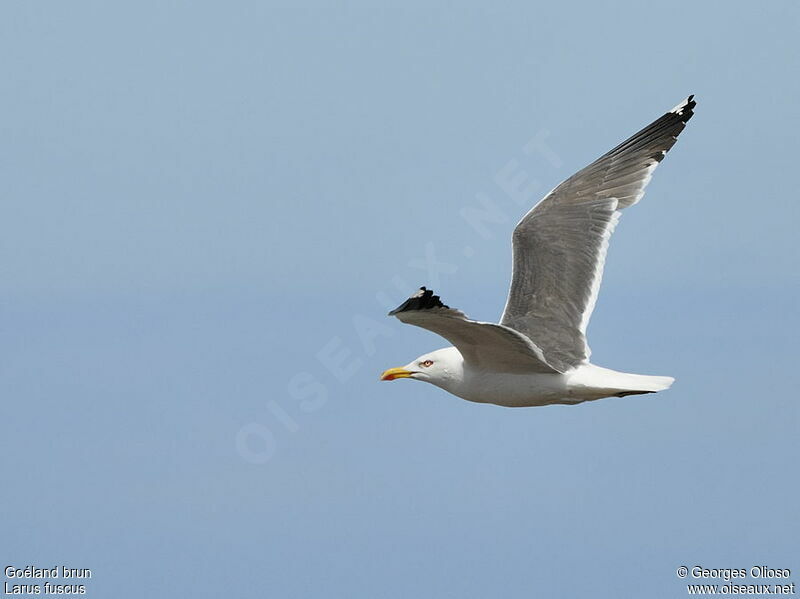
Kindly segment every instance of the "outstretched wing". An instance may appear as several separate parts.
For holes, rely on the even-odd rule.
[[[690,95],[686,100],[615,148],[559,185],[534,207],[518,224],[513,234],[513,270],[511,287],[501,323],[526,335],[540,347],[547,362],[560,370],[565,371],[587,360],[590,354],[586,339],[586,328],[597,298],[609,239],[619,218],[620,211],[640,200],[655,168],[672,146],[692,115],[696,103]]]
[[[560,372],[548,364],[544,358],[540,349],[524,335],[503,325],[470,320],[461,312],[444,305],[432,291],[422,287],[419,291],[394,310],[389,313],[403,322],[427,329],[443,337],[455,346],[462,355],[465,361],[475,368],[496,372],[517,373],[555,373]]]

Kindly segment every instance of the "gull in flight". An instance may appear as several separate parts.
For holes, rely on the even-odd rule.
[[[608,243],[622,211],[640,200],[655,168],[673,145],[693,114],[696,103],[691,95],[686,100],[613,149],[557,186],[523,217],[513,232],[513,272],[509,295],[499,324],[471,320],[462,312],[444,305],[438,296],[424,287],[390,313],[401,321],[432,331],[454,345],[425,354],[403,367],[386,370],[380,380],[410,378],[431,383],[465,400],[511,407],[575,404],[606,397],[645,394],[668,389],[674,378],[624,373],[592,365],[585,332],[599,291]]]

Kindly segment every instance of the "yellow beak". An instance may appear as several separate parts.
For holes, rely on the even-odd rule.
[[[406,378],[410,377],[414,373],[402,368],[392,368],[383,372],[379,380],[386,381],[390,381],[399,378]]]

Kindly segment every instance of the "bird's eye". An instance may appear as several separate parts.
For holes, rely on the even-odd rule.
[[[422,362],[421,361],[420,366],[427,368],[433,365],[433,361],[429,360],[426,360]]]

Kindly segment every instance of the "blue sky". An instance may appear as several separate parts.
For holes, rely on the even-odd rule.
[[[800,8],[794,3],[603,4],[340,4],[51,2],[6,4],[0,11],[0,93],[3,100],[0,188],[4,200],[0,231],[0,384],[3,406],[0,465],[4,474],[0,552],[2,565],[92,568],[89,597],[441,597],[676,597],[687,592],[674,572],[679,565],[742,568],[760,565],[797,569],[798,403],[793,379],[797,328],[796,155]],[[510,231],[526,209],[497,184],[504,172],[516,172],[543,193],[690,94],[697,94],[697,114],[656,173],[643,202],[625,213],[612,242],[603,287],[589,331],[595,363],[624,371],[676,376],[674,389],[652,397],[605,400],[579,406],[512,410],[463,402],[432,386],[406,381],[377,383],[378,372],[445,344],[433,335],[384,317],[388,308],[423,283],[475,318],[497,319],[510,277]],[[480,235],[461,215],[484,195],[495,205],[497,218]],[[545,150],[523,150],[535,138]]]

